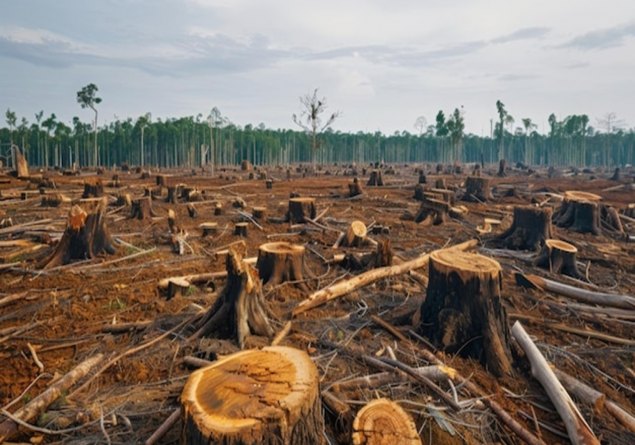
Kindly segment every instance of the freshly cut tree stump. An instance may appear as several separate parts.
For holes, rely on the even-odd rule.
[[[269,312],[262,291],[261,282],[255,269],[244,261],[236,249],[230,248],[226,261],[227,278],[225,286],[212,306],[200,323],[197,331],[193,337],[198,338],[202,336],[237,340],[238,344],[243,348],[245,339],[248,335],[260,335],[270,337],[274,334],[267,315]]]
[[[263,244],[259,247],[258,258],[256,264],[260,277],[264,284],[268,284],[274,286],[289,281],[299,282],[300,286],[304,286],[304,258],[305,248],[301,245],[296,245],[285,242],[272,242]]]
[[[311,359],[304,351],[284,346],[273,346],[257,350],[242,351],[228,356],[192,373],[185,385],[181,398],[183,414],[182,444],[194,445],[223,444],[229,445],[250,444],[281,445],[320,445],[324,443],[324,424],[319,387],[319,374]]]
[[[18,147],[14,145],[13,148],[14,164],[16,177],[20,179],[25,179],[30,177],[29,172],[28,165],[27,161],[22,152]]]
[[[183,185],[179,184],[177,185],[173,185],[167,186],[167,196],[166,201],[167,203],[176,204],[179,196],[181,195],[182,191],[182,186]]]
[[[187,207],[188,214],[191,218],[195,218],[198,216],[198,212],[196,208],[193,204],[189,203],[188,202]]]
[[[485,202],[493,198],[492,197],[490,186],[490,181],[488,178],[476,177],[472,176],[467,178],[465,184],[466,192],[463,198],[465,201],[476,202]]]
[[[247,237],[248,233],[248,223],[244,222],[237,222],[239,223],[235,223],[234,230],[234,235],[243,237]]]
[[[295,197],[288,200],[288,208],[287,219],[291,224],[300,223],[305,223],[309,219],[314,219],[316,215],[315,199],[306,197]]]
[[[438,225],[444,223],[447,219],[448,214],[451,206],[447,203],[436,199],[427,199],[422,202],[420,209],[414,219],[416,223],[422,223],[425,225]]]
[[[444,249],[430,253],[429,272],[429,281],[426,298],[420,308],[421,320],[419,327],[421,333],[431,339],[433,343],[443,348],[446,352],[476,359],[497,376],[511,373],[511,355],[509,345],[509,332],[506,313],[501,301],[501,268],[498,262],[492,259],[478,254]]]
[[[266,189],[272,189],[273,184],[273,180],[269,179],[267,179],[265,183],[266,185]]]
[[[351,197],[358,196],[363,194],[363,190],[360,182],[359,180],[356,176],[353,180],[353,182],[348,184],[349,192],[349,197]]]
[[[47,269],[61,265],[67,264],[73,260],[80,260],[93,258],[102,253],[114,254],[115,250],[110,234],[105,224],[104,211],[106,207],[105,200],[100,199],[93,202],[94,208],[89,214],[78,205],[74,205],[70,210],[66,229],[53,254],[46,260],[43,268]]]
[[[83,199],[90,198],[98,198],[104,196],[104,191],[102,181],[98,180],[93,183],[89,182],[84,182],[84,190],[82,196]]]
[[[134,199],[132,202],[130,218],[134,219],[145,220],[156,215],[154,212],[151,205],[151,196]]]
[[[422,445],[416,426],[410,415],[394,402],[383,398],[374,400],[365,405],[357,414],[353,422],[352,445]]]
[[[254,218],[257,219],[264,219],[266,215],[267,211],[267,207],[253,207],[252,212]]]
[[[219,216],[222,215],[223,211],[223,207],[221,203],[216,203],[214,209],[214,214],[215,216]]]
[[[369,179],[367,183],[368,186],[383,186],[384,184],[381,171],[379,170],[371,170]]]
[[[199,227],[202,231],[202,237],[207,237],[205,236],[216,234],[218,230],[218,224],[215,222],[207,222],[199,224]]]
[[[367,234],[367,228],[365,224],[361,221],[355,219],[349,226],[342,241],[342,246],[355,247],[360,247],[366,242]]]
[[[128,207],[132,205],[132,200],[129,193],[120,193],[117,197],[115,204],[117,206],[124,206]]]
[[[540,249],[547,239],[551,239],[551,222],[552,212],[551,208],[546,207],[544,208],[528,206],[517,206],[514,209],[512,226],[498,237],[496,240],[504,245],[506,248],[514,250],[536,250]]]
[[[577,268],[576,262],[577,248],[571,244],[563,241],[552,239],[547,239],[542,249],[535,262],[537,266],[549,269],[553,273],[564,274],[579,279],[583,278]]]
[[[190,287],[190,283],[182,277],[173,277],[168,279],[168,286],[166,294],[166,299],[169,300],[173,298],[181,297],[184,293],[188,291]]]
[[[601,232],[599,204],[601,196],[591,193],[576,191],[566,191],[564,195],[563,203],[556,215],[554,217],[554,223],[559,227],[568,228],[575,231],[583,233],[591,233],[598,236]]]
[[[497,173],[498,178],[499,177],[503,177],[507,176],[506,169],[506,161],[505,159],[501,159],[499,162],[499,169]]]

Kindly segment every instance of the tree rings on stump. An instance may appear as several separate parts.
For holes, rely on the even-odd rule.
[[[601,231],[599,206],[600,196],[592,193],[577,191],[568,191],[564,193],[564,201],[558,212],[554,218],[554,223],[559,227],[568,228],[575,231],[583,233],[591,233],[595,235],[599,235]]]
[[[301,245],[296,245],[285,242],[272,242],[263,244],[259,247],[258,258],[256,263],[256,267],[263,282],[263,284],[276,285],[289,281],[303,282],[304,278],[304,256],[305,248]],[[304,287],[304,282],[300,284]]]
[[[549,269],[551,273],[564,274],[578,279],[583,278],[577,268],[577,248],[571,244],[563,241],[552,239],[548,239],[535,262],[537,266]]]
[[[506,248],[514,250],[537,250],[543,245],[546,240],[551,238],[551,220],[552,212],[551,208],[546,207],[544,208],[528,206],[518,206],[514,208],[512,226],[497,238]]]
[[[509,332],[506,313],[501,301],[501,267],[497,261],[478,254],[444,249],[431,252],[429,266],[429,281],[426,298],[421,307],[421,321],[418,330],[447,352],[477,359],[498,377],[511,372],[511,356],[509,346]]]
[[[365,405],[357,414],[353,422],[352,445],[422,445],[414,422],[410,415],[403,410],[398,404],[387,399],[382,398],[374,400]]]
[[[266,207],[253,207],[252,213],[254,218],[257,219],[264,219],[266,215],[266,211],[267,211]]]
[[[314,219],[316,215],[315,199],[307,197],[294,197],[289,199],[288,206],[288,220],[291,224],[298,223],[303,223],[310,219]]]
[[[200,224],[199,227],[202,231],[202,237],[205,237],[209,235],[213,235],[217,233],[218,229],[218,224],[215,222],[206,222]]]
[[[347,230],[342,245],[350,247],[361,247],[366,240],[367,234],[367,228],[365,224],[361,221],[355,219],[350,225]]]
[[[311,445],[324,443],[323,434],[324,425],[319,388],[319,377],[316,367],[305,352],[290,347],[277,346],[254,350],[247,350],[230,355],[192,373],[185,385],[181,398],[183,413],[183,425],[181,443],[191,445],[224,444],[230,445],[249,444]]]

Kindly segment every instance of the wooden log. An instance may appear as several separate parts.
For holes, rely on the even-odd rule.
[[[577,407],[557,378],[546,360],[531,339],[518,320],[512,328],[511,333],[514,338],[524,350],[531,365],[531,371],[533,376],[540,382],[563,421],[567,430],[569,437],[573,444],[588,445],[599,445],[600,441],[596,437],[590,427],[582,416]]]
[[[492,199],[491,189],[490,184],[490,180],[487,178],[470,176],[466,180],[465,184],[466,190],[463,200],[471,202],[485,202]]]
[[[319,306],[329,301],[340,297],[381,279],[400,275],[415,269],[427,266],[431,254],[425,254],[415,259],[396,265],[374,269],[363,273],[349,279],[335,283],[323,289],[316,291],[294,308],[293,315],[296,316],[302,313]],[[467,250],[473,248],[478,245],[478,240],[470,240],[448,248],[454,250]]]
[[[387,399],[383,398],[374,400],[365,405],[357,414],[353,422],[353,431],[351,441],[353,445],[392,444],[415,445],[421,445],[422,443],[415,424],[411,416],[396,403]]]
[[[224,444],[228,445],[251,444],[314,445],[324,444],[324,425],[319,388],[319,376],[316,367],[305,352],[289,347],[275,346],[256,350],[241,351],[219,360],[209,366],[192,373],[185,386],[181,398],[183,416],[182,443],[190,445]]]
[[[556,226],[570,229],[582,233],[591,233],[598,236],[601,232],[599,204],[601,197],[592,193],[576,191],[568,191],[564,193],[564,199],[562,204],[558,211],[554,216],[554,222]]]
[[[301,287],[305,287],[304,280],[304,258],[305,248],[301,245],[296,245],[286,242],[272,242],[260,245],[258,253],[258,259],[256,263],[256,267],[262,280],[263,284],[268,284],[274,286],[289,281],[300,282]]]
[[[384,184],[381,170],[371,170],[369,179],[367,183],[367,186],[383,186]]]
[[[567,275],[581,280],[583,277],[578,270],[577,265],[577,248],[571,244],[563,241],[552,239],[547,239],[535,262],[537,266],[548,269],[552,273]]]
[[[514,209],[512,226],[494,240],[509,249],[518,250],[536,250],[540,249],[547,239],[550,239],[552,234],[551,221],[552,213],[551,208],[547,207],[517,206]]]
[[[502,285],[502,269],[497,261],[479,254],[444,249],[433,252],[430,256],[427,293],[426,299],[421,306],[419,332],[431,339],[433,343],[447,352],[478,360],[497,376],[510,374],[512,361],[509,345],[509,331],[506,312],[502,304],[500,292]]]
[[[287,220],[292,224],[300,223],[304,223],[311,218],[311,220],[315,219],[316,215],[315,199],[306,197],[295,197],[289,199],[288,204]]]

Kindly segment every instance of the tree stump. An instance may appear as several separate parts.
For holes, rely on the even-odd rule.
[[[115,204],[117,206],[124,206],[128,207],[132,205],[132,200],[129,193],[121,193],[117,195],[117,196]]]
[[[465,184],[466,192],[463,198],[465,201],[476,202],[485,202],[493,198],[492,197],[490,186],[490,180],[486,178],[472,176],[467,178]]]
[[[265,218],[266,217],[267,209],[266,207],[253,207],[252,212],[254,218],[260,220]]]
[[[245,339],[248,335],[258,335],[271,337],[273,333],[268,317],[269,312],[262,291],[262,286],[256,270],[244,262],[237,250],[230,248],[226,261],[227,278],[225,286],[212,306],[200,323],[197,331],[194,335],[195,339],[203,336],[227,339],[235,339],[242,350]]]
[[[223,207],[221,203],[219,203],[219,202],[215,204],[214,210],[214,214],[215,216],[219,216],[222,215],[223,211]]]
[[[305,248],[301,245],[296,245],[285,242],[273,242],[260,245],[256,265],[260,277],[264,284],[268,284],[274,286],[289,281],[299,282],[300,287],[307,287],[304,283],[304,258]]]
[[[397,404],[387,399],[382,398],[374,400],[365,405],[357,414],[353,422],[352,445],[422,445],[416,426],[410,415],[406,412]]]
[[[59,193],[55,193],[53,194],[46,194],[42,196],[41,201],[41,207],[58,207],[64,202],[70,201],[70,199]]]
[[[418,180],[418,184],[425,184],[427,183],[427,179],[426,174],[422,171],[419,172]]]
[[[265,181],[266,187],[266,189],[272,189],[273,181],[272,179],[268,179]]]
[[[355,219],[349,226],[342,241],[342,246],[353,247],[359,247],[363,246],[366,241],[367,233],[367,228],[365,224],[361,221]]]
[[[614,181],[620,181],[621,179],[621,175],[620,168],[618,167],[616,167],[613,175],[610,179]]]
[[[93,198],[98,198],[104,195],[103,185],[101,181],[98,180],[93,183],[87,182],[84,183],[84,190],[82,195],[82,199]]]
[[[414,219],[416,223],[422,223],[425,225],[438,225],[444,223],[447,219],[450,208],[449,204],[443,201],[435,199],[427,199],[421,203],[421,206],[417,214]]]
[[[363,190],[360,182],[359,180],[356,176],[353,180],[353,182],[348,184],[349,192],[349,197],[351,197],[358,196],[363,194]]]
[[[379,170],[371,170],[369,179],[367,183],[368,186],[383,186],[384,184],[381,171]]]
[[[506,161],[505,159],[501,159],[499,162],[499,169],[497,173],[498,178],[499,177],[503,177],[507,176],[506,169]]]
[[[213,235],[217,233],[218,229],[218,224],[215,222],[206,222],[200,224],[199,227],[202,231],[202,237],[205,237],[209,235]]]
[[[426,195],[426,191],[425,187],[421,184],[418,184],[415,186],[413,198],[418,201],[424,201],[427,199]]]
[[[166,201],[167,203],[176,204],[179,196],[181,195],[182,191],[182,186],[183,185],[180,184],[176,185],[171,185],[167,186],[167,196]]]
[[[246,222],[236,222],[234,228],[234,235],[236,236],[247,237],[248,235],[248,223]]]
[[[305,223],[309,219],[314,219],[316,215],[315,199],[306,197],[296,197],[294,198],[290,198],[288,202],[288,208],[287,219],[291,224],[300,223]]]
[[[599,205],[601,197],[595,194],[591,193],[576,191],[568,191],[564,193],[564,200],[558,212],[554,217],[554,223],[559,227],[568,228],[575,231],[583,233],[591,233],[598,236],[601,232]]]
[[[143,197],[132,200],[131,213],[130,217],[133,219],[145,220],[154,216],[155,216],[154,212],[151,205],[151,197]]]
[[[499,236],[496,241],[502,243],[506,248],[514,250],[536,250],[540,249],[547,239],[551,239],[551,221],[552,211],[549,207],[544,208],[528,206],[517,206],[514,209],[512,226]]]
[[[439,178],[435,180],[435,183],[434,188],[437,189],[447,189],[446,183],[444,178]]]
[[[162,174],[160,174],[156,176],[156,184],[157,186],[166,187],[166,188],[170,187],[170,180],[171,176]]]
[[[393,254],[390,239],[385,239],[379,241],[375,252],[365,253],[367,254],[350,253],[346,254],[341,262],[341,266],[349,270],[359,271],[382,267],[391,266],[393,263]]]
[[[567,275],[581,280],[583,277],[578,270],[576,262],[577,248],[571,244],[563,241],[552,239],[547,239],[542,249],[535,262],[536,265],[547,269],[554,273]]]
[[[168,279],[168,285],[166,295],[166,299],[169,300],[180,297],[189,290],[190,286],[190,282],[185,279],[181,277],[173,277]]]
[[[195,445],[221,444],[232,445],[246,444],[319,445],[324,443],[323,429],[324,425],[319,387],[319,374],[311,359],[304,351],[284,346],[274,346],[234,353],[192,373],[185,385],[181,398],[183,414],[182,444]]]
[[[501,268],[498,262],[482,255],[445,249],[432,252],[430,256],[429,269],[429,281],[426,298],[420,309],[421,319],[419,330],[436,344],[449,353],[457,353],[464,357],[475,358],[496,375],[500,376],[511,372],[511,355],[509,347],[509,332],[506,313],[501,301]]]
[[[602,206],[600,214],[601,216],[601,220],[605,227],[621,235],[625,234],[624,228],[621,222],[619,214],[614,207],[606,206]]]
[[[251,171],[253,170],[253,166],[251,162],[248,160],[242,160],[241,163],[241,170],[244,171]]]
[[[14,145],[13,148],[14,152],[15,170],[16,177],[20,179],[25,179],[30,177],[29,172],[27,160],[21,151],[18,147]]]
[[[195,218],[198,216],[198,212],[196,208],[193,204],[189,203],[188,202],[187,207],[188,214],[191,218]]]
[[[118,174],[114,174],[111,179],[110,186],[110,187],[117,188],[121,187],[121,182],[120,178]]]
[[[105,224],[104,212],[106,207],[105,200],[100,199],[93,201],[94,209],[88,213],[77,204],[72,207],[69,213],[67,226],[60,240],[51,256],[45,260],[44,269],[66,264],[74,260],[90,259],[102,253],[114,254],[115,250],[110,234]]]

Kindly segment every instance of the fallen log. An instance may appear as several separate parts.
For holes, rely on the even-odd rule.
[[[516,340],[525,352],[530,363],[532,375],[540,382],[558,412],[564,423],[571,440],[574,445],[584,445],[588,444],[595,445],[600,443],[571,398],[557,378],[546,360],[531,339],[518,320],[513,326],[511,330],[512,335]]]
[[[317,291],[312,294],[295,307],[292,313],[295,316],[321,305],[381,279],[399,275],[409,272],[411,270],[424,267],[428,264],[430,258],[430,254],[425,254],[413,260],[405,262],[401,264],[380,268],[370,270],[345,281],[341,281],[323,289]],[[477,246],[479,240],[470,240],[448,248],[448,249],[465,251]]]

